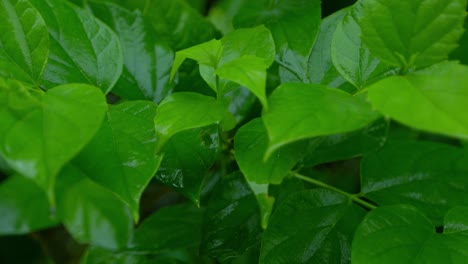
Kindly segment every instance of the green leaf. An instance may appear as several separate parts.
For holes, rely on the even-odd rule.
[[[168,42],[173,50],[178,50],[190,47],[209,40],[213,38],[215,33],[214,26],[187,3],[182,0],[155,0],[153,1],[148,1],[147,5],[145,6],[144,15],[148,20],[156,31],[157,36]]]
[[[156,104],[146,101],[131,101],[110,107],[105,120],[100,129],[91,141],[73,161],[73,164],[94,181],[115,194],[127,204],[131,210],[135,221],[138,222],[139,214],[139,202],[143,191],[157,170],[162,157],[155,154],[156,138],[153,121],[156,111]]]
[[[346,81],[339,73],[333,64],[330,50],[333,36],[336,28],[347,12],[347,10],[343,9],[329,16],[322,20],[318,34],[307,64],[307,83],[316,83],[326,85],[330,87],[339,87],[346,83]],[[301,81],[298,78],[296,82]],[[299,77],[298,73],[294,74]],[[282,77],[282,81],[285,82],[285,81]]]
[[[5,181],[0,184],[0,216],[0,235],[26,234],[38,230],[58,225],[59,221],[50,214],[48,201],[45,192],[32,181],[21,176],[17,175],[13,175]]]
[[[373,112],[369,104],[360,97],[354,97],[342,91],[315,84],[286,83],[281,85],[273,92],[268,101],[269,105],[269,109],[263,113],[262,117],[269,136],[269,146],[266,153],[266,157],[272,156],[271,154],[282,146],[298,140],[320,136],[348,132],[362,128],[378,117],[377,113]]]
[[[203,214],[203,210],[198,208],[191,204],[183,204],[162,208],[157,211],[141,223],[136,230],[132,241],[128,248],[133,252],[158,253],[192,247],[198,247],[201,239],[201,230]]]
[[[263,58],[261,58],[249,55],[246,55],[225,63],[214,72],[220,77],[237,83],[242,85],[250,90],[260,101],[265,109],[269,106],[267,104],[266,93],[266,80],[267,74],[266,70],[268,67],[265,63]]]
[[[169,94],[171,93],[174,85],[169,80],[171,66],[174,56],[173,52],[166,43],[157,38],[155,31],[143,17],[140,10],[129,11],[118,5],[109,3],[88,3],[94,13],[102,21],[112,28],[119,38],[121,43],[124,57],[124,67],[121,75],[112,91],[121,97],[130,100],[140,100],[144,99],[151,100],[158,103]]]
[[[325,189],[315,189],[293,193],[279,205],[272,215],[268,227],[263,236],[259,263],[277,264],[282,263],[348,263],[350,259],[351,243],[355,230],[365,214],[365,210],[352,203],[344,196]]]
[[[443,233],[437,233],[435,228],[427,218],[423,214],[413,207],[405,205],[396,205],[377,208],[369,213],[357,230],[353,242],[352,259],[352,263],[377,263],[381,264],[394,263],[408,264],[413,263],[447,263],[447,262],[459,264],[465,263],[468,258],[468,220],[468,207],[457,207],[448,212],[444,220],[444,229]]]
[[[442,218],[450,207],[458,205],[468,205],[468,180],[466,176],[468,172],[468,150],[436,143],[411,141],[390,141],[385,147],[374,153],[368,155],[361,161],[361,191],[365,196],[381,205],[391,205],[404,203],[413,205],[428,216],[435,224],[441,224]]]
[[[277,151],[275,155],[270,158],[266,161],[263,161],[263,156],[268,146],[268,134],[261,119],[257,118],[252,120],[240,128],[236,134],[234,142],[235,157],[240,169],[248,181],[258,184],[280,184],[283,179],[296,164],[302,156],[303,144],[292,144]]]
[[[238,29],[224,36],[221,40],[223,47],[223,55],[220,62],[220,66],[243,56],[249,55],[264,59],[264,64],[268,67],[274,62],[275,54],[275,44],[271,33],[269,29],[262,25],[258,27]]]
[[[340,160],[344,160],[364,155],[373,151],[381,147],[386,143],[389,126],[389,122],[384,119],[378,119],[362,129],[356,131],[311,139],[309,144],[313,146],[313,150],[307,152],[302,161],[306,165],[311,166]]]
[[[67,229],[76,240],[81,243],[88,243],[92,245],[115,250],[126,246],[133,234],[133,225],[132,216],[126,205],[121,202],[114,194],[90,180],[76,167],[72,164],[65,166],[58,178],[57,186],[58,194],[58,213],[64,224]]]
[[[0,76],[11,78],[34,84],[40,79],[47,61],[49,49],[49,41],[46,24],[38,11],[26,0],[2,0],[0,3],[0,17],[2,17],[2,22],[0,25]]]
[[[464,112],[468,103],[468,66],[461,65],[451,62],[445,62],[417,72],[404,76],[395,76],[384,79],[368,87],[368,97],[374,107],[380,112],[406,125],[414,128],[436,133],[462,138],[468,138],[468,120]]]
[[[98,87],[106,93],[110,91],[118,79],[122,71],[123,61],[122,51],[119,40],[115,33],[102,22],[91,15],[91,13],[68,2],[60,0],[29,0],[41,14],[47,24],[50,37],[50,50],[48,60],[41,83],[48,89],[60,84],[75,83],[87,83]]]
[[[0,79],[0,153],[11,167],[19,173],[34,180],[38,185],[46,191],[50,203],[54,204],[54,184],[56,176],[64,164],[71,160],[91,139],[98,130],[102,122],[107,106],[102,92],[95,87],[83,84],[69,84],[56,87],[44,93],[42,91],[29,89],[16,82],[6,82]]]
[[[203,227],[202,240],[200,250],[202,254],[206,254],[214,258],[223,263],[258,245],[261,237],[260,214],[254,195],[245,181],[243,176],[240,172],[235,172],[222,179],[215,187],[211,198],[208,203],[207,208],[203,222]]]
[[[159,151],[170,138],[177,133],[188,129],[197,128],[220,123],[225,115],[226,110],[222,103],[211,97],[202,95],[198,93],[188,92],[181,92],[172,94],[165,98],[160,104],[157,110],[154,120],[157,138],[157,146],[156,150]]]
[[[361,0],[359,3],[362,9],[362,14],[358,22],[362,31],[362,40],[376,57],[388,64],[406,69],[413,67],[424,67],[445,60],[450,52],[457,47],[457,42],[463,33],[463,23],[466,15],[465,8],[468,0],[415,0],[411,1],[391,0]]]
[[[197,61],[198,63],[206,66],[210,66],[216,69],[223,50],[223,47],[220,40],[213,39],[211,40],[191,47],[183,50],[177,51],[172,68],[171,73],[171,79],[173,79],[177,70],[187,58]]]
[[[261,0],[256,1],[245,1],[238,12],[234,19],[234,23],[235,27],[248,27],[263,24],[270,29],[275,43],[277,54],[277,59],[282,66],[300,75],[302,80],[305,80],[307,62],[320,26],[321,16],[321,4],[319,0],[281,0],[277,1]]]
[[[217,126],[214,125],[206,127],[187,130],[176,134],[168,141],[165,148],[164,157],[156,174],[156,178],[163,183],[171,187],[191,200],[198,206],[200,205],[200,195],[205,178],[209,170],[217,159],[220,148],[220,141]]]
[[[331,57],[334,65],[343,77],[357,88],[361,89],[365,87],[370,83],[374,82],[386,76],[391,75],[396,73],[396,69],[384,64],[370,53],[369,49],[361,42],[361,30],[357,21],[362,14],[359,4],[354,7],[347,10],[347,13],[338,24],[332,38],[331,45]]]

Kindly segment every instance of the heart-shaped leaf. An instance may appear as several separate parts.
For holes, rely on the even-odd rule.
[[[102,122],[107,107],[105,98],[101,91],[95,87],[83,84],[73,84],[58,86],[46,92],[27,88],[16,82],[6,82],[0,79],[0,153],[14,170],[27,177],[32,179],[42,188],[46,191],[49,201],[54,204],[54,187],[55,177],[65,163],[72,159],[91,139],[98,130]]]
[[[424,67],[445,60],[453,49],[457,47],[457,42],[463,33],[463,23],[466,15],[465,8],[468,0],[414,0],[410,1],[392,0],[361,0],[358,4],[362,10],[362,14],[358,22],[362,31],[362,40],[366,43],[372,54],[388,64],[407,69],[411,67]]]
[[[358,17],[362,16],[362,11],[359,4],[347,10],[346,14],[336,27],[331,43],[331,55],[333,63],[336,68],[344,78],[354,85],[357,89],[361,89],[365,87],[369,84],[386,76],[396,73],[396,69],[385,64],[371,54],[368,48],[361,42],[361,30],[357,21]]]
[[[57,85],[72,83],[87,83],[98,87],[106,93],[110,91],[118,79],[122,71],[123,63],[123,56],[119,40],[115,33],[102,22],[94,17],[89,11],[80,8],[66,1],[58,0],[29,0],[41,14],[47,25],[50,37],[50,49],[48,61],[44,73],[42,82],[46,88],[51,88]]]
[[[352,256],[352,263],[384,264],[397,263],[405,264],[420,263],[452,263],[461,264],[465,263],[468,258],[468,207],[458,207],[454,208],[447,213],[444,219],[443,233],[437,233],[435,228],[427,217],[414,207],[403,205],[379,207],[368,214],[357,230],[353,241]]]
[[[156,104],[146,101],[132,101],[109,107],[107,116],[99,130],[92,140],[74,160],[73,164],[77,167],[91,179],[113,192],[129,206],[137,223],[139,216],[139,203],[142,192],[156,172],[162,157],[155,154],[156,138],[153,121],[156,111]]]
[[[0,2],[0,16],[3,20],[0,24],[0,76],[11,78],[34,84],[40,79],[47,61],[49,50],[49,39],[46,24],[38,11],[26,0],[4,0]]]

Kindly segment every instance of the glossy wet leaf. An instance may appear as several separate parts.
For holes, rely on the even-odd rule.
[[[16,82],[0,80],[0,153],[11,167],[19,173],[34,180],[38,185],[46,191],[49,201],[54,203],[54,193],[53,188],[56,176],[64,164],[73,158],[91,139],[100,127],[107,107],[104,96],[98,88],[83,84],[71,84],[59,86],[44,92],[28,88]]]
[[[100,129],[91,141],[73,161],[76,166],[92,180],[113,192],[129,206],[136,222],[139,217],[139,204],[142,193],[146,186],[154,175],[160,163],[162,157],[155,154],[156,138],[153,121],[156,111],[156,104],[146,101],[130,101],[121,104],[110,106],[105,119]]]
[[[256,101],[255,95],[249,90],[244,87],[238,87],[238,88],[224,94],[225,98],[229,101],[228,109],[238,123],[247,119],[249,116],[251,110]]]
[[[98,87],[106,93],[110,91],[118,79],[122,71],[123,63],[123,58],[122,51],[119,40],[113,31],[102,22],[94,17],[91,13],[68,2],[60,0],[29,0],[41,14],[47,25],[50,38],[49,55],[47,64],[41,82],[48,90],[57,85],[71,83],[84,83],[91,84]]]
[[[49,49],[49,39],[46,24],[38,11],[26,0],[2,0],[0,3],[0,16],[3,20],[0,24],[0,76],[15,79],[34,84],[40,79],[47,61]]]
[[[220,150],[220,142],[217,125],[208,127],[192,129],[180,132],[175,135],[167,142],[164,153],[164,157],[156,174],[156,178],[163,183],[171,187],[184,195],[197,205],[200,205],[200,195],[205,178],[209,170],[215,162]]]
[[[177,133],[185,130],[207,126],[213,124],[217,124],[224,119],[226,110],[222,103],[211,97],[191,92],[181,92],[172,94],[164,99],[158,107],[154,121],[157,138],[157,151],[161,150],[163,146],[171,137]]]
[[[361,191],[365,196],[381,205],[391,205],[404,203],[413,205],[428,216],[434,223],[441,224],[442,218],[450,207],[458,205],[468,205],[468,180],[466,176],[468,169],[468,150],[447,145],[428,142],[406,142],[390,141],[384,148],[365,157],[361,164]]]
[[[215,187],[212,199],[209,200],[203,222],[203,229],[201,247],[201,253],[212,257],[223,263],[258,245],[261,237],[260,214],[259,209],[256,203],[256,199],[241,173],[236,172],[222,179]]]
[[[411,1],[389,0],[364,0],[359,2],[362,9],[362,15],[359,22],[362,32],[362,39],[374,55],[384,62],[394,66],[407,68],[414,67],[424,67],[445,60],[450,52],[457,47],[457,42],[463,33],[463,23],[466,15],[465,8],[467,4],[467,0],[417,0]]]
[[[368,97],[372,104],[379,112],[392,118],[401,123],[414,128],[455,137],[464,138],[468,138],[468,119],[464,112],[468,103],[468,66],[462,65],[452,62],[445,62],[417,72],[404,76],[395,76],[384,79],[370,86],[369,89]]]
[[[147,5],[145,6],[144,15],[150,22],[152,26],[156,31],[157,36],[168,42],[173,50],[181,50],[209,40],[213,38],[215,31],[213,25],[188,4],[182,0],[157,0],[153,1],[149,1]]]
[[[262,58],[247,55],[228,62],[224,64],[216,70],[216,74],[220,77],[224,79],[232,81],[241,85],[247,88],[254,94],[255,94],[262,104],[264,108],[267,108],[266,90],[266,80],[267,74],[266,69],[269,67],[264,63],[264,59]]]
[[[236,160],[242,172],[248,181],[260,184],[279,184],[288,173],[292,169],[302,156],[303,145],[299,144],[292,144],[279,150],[266,161],[263,161],[263,157],[268,145],[268,134],[261,119],[258,118],[251,121],[240,128],[237,133],[234,140],[234,147]]]
[[[444,220],[443,233],[436,233],[436,229],[431,223],[428,218],[414,207],[405,205],[396,205],[378,208],[370,212],[359,227],[357,231],[353,242],[352,263],[377,263],[381,264],[394,263],[398,262],[403,264],[418,263],[443,263],[447,262],[460,264],[465,263],[468,258],[468,207],[455,207],[446,214]]]
[[[388,121],[379,118],[362,129],[356,131],[311,139],[312,142],[308,143],[312,146],[312,151],[308,151],[304,157],[302,162],[310,166],[334,161],[350,159],[351,158],[358,157],[376,150],[384,145],[387,139],[387,135],[389,127]]]
[[[46,194],[43,190],[32,181],[19,175],[13,175],[5,181],[0,184],[0,234],[4,235],[23,234],[54,226],[59,224],[59,220],[51,214]]]
[[[57,185],[58,189],[58,213],[65,227],[78,242],[83,243],[89,243],[93,245],[113,250],[125,247],[131,238],[133,233],[133,224],[131,212],[124,203],[111,192],[100,186],[89,179],[78,168],[73,165],[67,165],[61,172],[59,176]]]
[[[173,88],[173,84],[169,80],[171,66],[174,57],[174,53],[168,46],[168,45],[157,37],[156,33],[149,24],[143,17],[140,10],[130,11],[122,7],[115,4],[105,3],[100,4],[90,3],[93,13],[101,20],[114,30],[119,38],[122,47],[124,58],[124,65],[122,74],[113,88],[113,92],[123,98],[130,100],[138,100],[147,99],[155,102],[159,102],[169,94],[170,94]]]
[[[194,206],[193,204],[183,204],[161,208],[143,221],[136,230],[132,241],[129,246],[131,251],[150,252],[154,254],[174,250],[178,250],[191,247],[198,247],[201,239],[201,229],[203,214],[203,210]]]
[[[306,75],[305,67],[307,64],[308,57],[312,49],[315,39],[320,27],[321,13],[320,1],[316,0],[284,0],[276,1],[261,0],[257,1],[245,1],[242,5],[234,19],[234,23],[235,27],[248,27],[263,24],[270,29],[275,43],[277,54],[277,58],[282,66],[302,76]]]
[[[362,128],[378,117],[378,114],[372,111],[371,107],[362,97],[354,97],[342,91],[315,84],[286,83],[281,85],[273,92],[268,101],[269,105],[269,109],[263,113],[262,117],[269,136],[269,146],[265,156],[270,156],[273,152],[282,146],[302,139],[348,132]]]
[[[293,193],[280,204],[272,215],[268,227],[263,236],[259,263],[277,264],[282,263],[349,263],[351,256],[351,244],[355,230],[365,214],[365,210],[352,203],[344,196],[325,189],[315,189]]]
[[[375,57],[371,53],[361,40],[361,30],[357,22],[358,17],[362,16],[362,11],[359,4],[354,7],[348,9],[347,13],[338,24],[333,35],[331,43],[331,56],[333,63],[336,68],[345,79],[350,82],[359,89],[366,87],[370,83],[389,75],[396,74],[396,69],[385,64]]]

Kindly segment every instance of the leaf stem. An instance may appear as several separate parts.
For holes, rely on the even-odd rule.
[[[364,200],[359,197],[359,194],[353,194],[349,193],[330,185],[323,182],[303,175],[295,172],[294,171],[293,176],[297,178],[307,182],[333,191],[341,194],[347,197],[352,201],[370,210],[378,208],[374,205]]]

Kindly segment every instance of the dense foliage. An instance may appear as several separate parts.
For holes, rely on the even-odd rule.
[[[223,0],[219,1],[165,0],[0,0],[0,238],[0,263],[266,263],[468,263],[468,45],[466,12],[467,0],[361,0],[357,1],[283,0]]]

